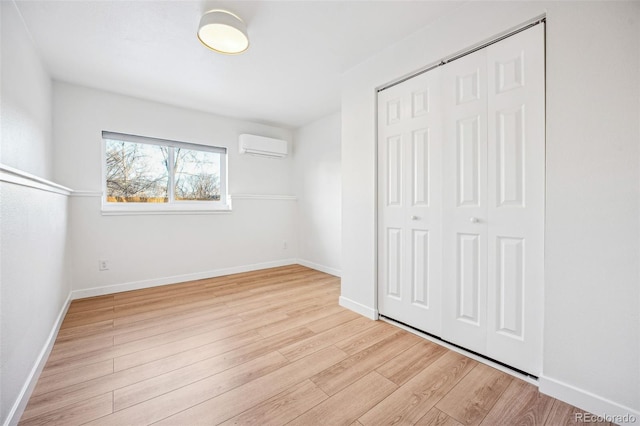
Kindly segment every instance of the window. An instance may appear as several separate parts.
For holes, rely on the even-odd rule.
[[[104,193],[103,202],[103,212],[133,212],[148,213],[152,212],[229,210],[226,191],[226,148],[192,144],[104,131],[102,135],[104,147],[103,176]]]

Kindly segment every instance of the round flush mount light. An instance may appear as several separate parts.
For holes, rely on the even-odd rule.
[[[201,19],[197,35],[200,41],[207,47],[217,52],[227,54],[238,54],[243,52],[249,48],[249,42],[245,23],[236,15],[230,12],[223,10],[212,10],[205,13]]]

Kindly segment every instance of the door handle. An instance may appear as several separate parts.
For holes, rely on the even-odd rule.
[[[418,216],[412,215],[411,218],[411,220],[419,220],[420,218]]]
[[[479,223],[480,221],[480,219],[476,217],[471,217],[470,220],[471,223]]]

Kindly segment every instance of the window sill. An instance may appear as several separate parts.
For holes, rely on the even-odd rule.
[[[228,214],[232,212],[231,206],[206,206],[190,205],[186,206],[174,205],[132,205],[128,203],[125,205],[103,205],[101,211],[102,216],[116,216],[139,215],[200,215],[223,214]]]

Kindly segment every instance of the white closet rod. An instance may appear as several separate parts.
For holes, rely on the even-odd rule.
[[[546,16],[542,15],[529,22],[510,30],[487,41],[475,46],[465,49],[450,56],[446,57],[435,63],[383,86],[377,89],[377,93],[399,84],[405,81],[422,74],[461,58],[482,49],[528,29],[542,23],[546,22]]]

